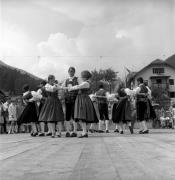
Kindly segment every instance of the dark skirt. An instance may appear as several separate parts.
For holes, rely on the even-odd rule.
[[[64,121],[64,115],[61,103],[59,99],[54,97],[48,97],[45,102],[41,110],[39,117],[39,122],[59,122]]]
[[[122,100],[121,98],[117,104],[116,102],[113,106],[112,115],[112,121],[115,123],[125,123],[133,121],[134,117],[132,111],[132,109],[130,101],[128,101],[128,98],[122,98]]]
[[[18,120],[18,124],[26,123],[37,122],[38,122],[37,107],[36,103],[34,102],[29,102],[23,111]]]
[[[82,120],[83,122],[90,123],[97,123],[98,121],[97,115],[94,107],[93,103],[90,98],[87,94],[78,94],[76,99],[75,104],[74,119],[77,121]]]

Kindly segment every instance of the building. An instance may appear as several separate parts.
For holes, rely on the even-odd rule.
[[[168,95],[171,100],[175,102],[175,67],[171,65],[166,61],[160,60],[161,59],[157,59],[155,60],[145,67],[138,72],[134,73],[128,75],[128,83],[131,87],[131,85],[136,86],[137,84],[137,78],[141,76],[151,89],[159,88],[163,90]]]

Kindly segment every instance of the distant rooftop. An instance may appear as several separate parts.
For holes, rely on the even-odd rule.
[[[161,64],[166,62],[160,59],[157,59],[153,61],[149,64]]]

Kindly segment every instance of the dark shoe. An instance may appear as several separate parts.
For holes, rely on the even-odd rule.
[[[58,134],[54,137],[61,138],[61,134]]]
[[[77,138],[88,138],[88,134],[84,134],[86,135],[81,135]]]
[[[122,131],[120,131],[120,134],[124,134],[124,132]]]
[[[77,133],[73,132],[70,136],[71,137],[77,137]]]
[[[119,133],[119,130],[117,129],[115,129],[114,132]]]
[[[51,135],[51,138],[55,138],[55,135]]]
[[[53,134],[49,132],[44,135],[48,136],[51,136]]]
[[[67,131],[65,137],[70,137],[70,133],[68,132]]]
[[[105,133],[109,133],[109,130],[106,130]]]
[[[96,130],[90,129],[89,128],[89,132],[94,133],[95,131]]]
[[[130,133],[133,134],[134,132],[133,133],[133,129],[130,125],[129,127]]]
[[[30,135],[33,137],[33,131]]]
[[[46,135],[43,133],[40,133],[37,135],[41,137],[44,136]]]
[[[140,129],[139,134],[143,134],[143,130],[141,130]]]
[[[38,132],[34,132],[36,133],[33,133],[33,137],[36,137],[38,134]]]
[[[141,132],[144,134],[148,134],[149,132],[149,130],[146,130]]]
[[[102,130],[98,130],[98,133],[104,133],[104,131]]]

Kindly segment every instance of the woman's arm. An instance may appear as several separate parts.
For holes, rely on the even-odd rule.
[[[86,89],[90,87],[90,84],[87,82],[82,82],[81,84],[74,86],[68,88],[69,91],[79,90],[80,89]]]

